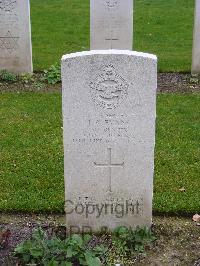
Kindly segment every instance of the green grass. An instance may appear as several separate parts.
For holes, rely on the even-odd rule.
[[[156,152],[155,163],[156,161],[155,172],[155,177],[154,190],[155,194],[154,207],[154,211],[165,212],[196,212],[200,211],[200,104],[200,94],[196,95],[185,95],[167,94],[158,96],[158,109]],[[186,192],[178,191],[182,188],[185,188]]]
[[[0,210],[5,211],[63,211],[64,201],[63,155],[62,140],[61,95],[57,93],[48,94],[42,93],[5,93],[0,95],[1,106],[0,111],[1,124],[0,131],[0,186],[1,190],[0,197]],[[158,115],[157,120],[157,134],[156,157],[154,196],[154,211],[168,213],[197,213],[200,209],[200,180],[199,176],[200,170],[200,125],[199,121],[200,113],[200,94],[192,95],[165,94],[158,96],[157,111]],[[179,191],[183,186],[187,192]]]
[[[28,210],[62,210],[64,200],[63,197],[63,161],[61,119],[61,106],[59,94],[38,94],[30,93],[18,94],[11,93],[0,95],[2,105],[0,110],[1,124],[0,132],[1,140],[0,145],[1,149],[0,162],[0,186],[1,190],[0,197],[0,210],[19,210],[23,211]]]
[[[134,21],[134,50],[155,53],[159,59],[159,70],[163,72],[170,71],[190,72],[191,66],[192,40],[193,24],[194,0],[170,0],[166,1],[160,0],[134,0],[135,4]],[[89,0],[31,0],[32,39],[33,43],[33,54],[34,70],[41,70],[46,68],[55,62],[60,60],[61,56],[67,53],[89,49]]]

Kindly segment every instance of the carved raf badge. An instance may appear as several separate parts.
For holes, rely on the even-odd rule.
[[[118,4],[118,0],[106,0],[105,2],[107,6],[111,8],[116,6]]]
[[[112,65],[106,65],[108,66],[104,66],[93,82],[90,83],[92,98],[96,105],[97,106],[104,109],[109,110],[113,110],[119,106],[127,95],[128,93],[128,88],[129,86],[125,79],[120,76]]]

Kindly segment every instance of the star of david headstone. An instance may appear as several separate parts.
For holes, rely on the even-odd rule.
[[[12,35],[9,30],[6,35],[2,37],[0,37],[0,49],[4,49],[10,52],[14,51],[17,47],[18,45],[18,41],[19,37],[16,37],[12,36]]]

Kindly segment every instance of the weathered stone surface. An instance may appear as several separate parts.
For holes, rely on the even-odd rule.
[[[63,56],[62,61],[63,105],[64,132],[65,172],[66,200],[67,225],[77,227],[84,230],[90,228],[95,231],[100,231],[102,227],[114,228],[121,225],[127,226],[150,225],[152,216],[152,196],[154,163],[155,126],[156,106],[157,58],[153,55],[123,50],[108,50],[104,51],[94,51],[77,53]]]
[[[90,0],[90,45],[90,49],[93,50],[97,49],[101,50],[106,49],[123,49],[132,50],[133,34],[133,0]]]
[[[193,47],[192,64],[192,68],[191,72],[195,74],[196,73],[200,73],[200,0],[196,0],[195,13],[194,29],[193,38]]]
[[[17,73],[27,73],[32,72],[32,50],[31,43],[30,20],[30,15],[29,0],[1,0],[0,3],[0,70],[3,69]]]

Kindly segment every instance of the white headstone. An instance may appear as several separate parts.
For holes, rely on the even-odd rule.
[[[99,231],[105,227],[112,229],[118,226],[151,226],[154,162],[155,127],[156,107],[157,65],[156,56],[147,54],[122,50],[105,50],[99,51],[82,52],[63,56],[62,61],[63,103],[65,169],[66,203],[67,226],[81,229],[90,228],[94,231]]]
[[[193,38],[193,47],[192,64],[192,73],[200,73],[200,0],[196,0],[195,13],[194,29]]]
[[[133,34],[133,0],[90,0],[90,50],[119,49],[123,49],[132,50]]]
[[[1,0],[0,3],[0,70],[5,69],[12,72],[19,73],[27,73],[32,72],[32,51],[31,42],[30,19],[30,15],[29,0]]]

